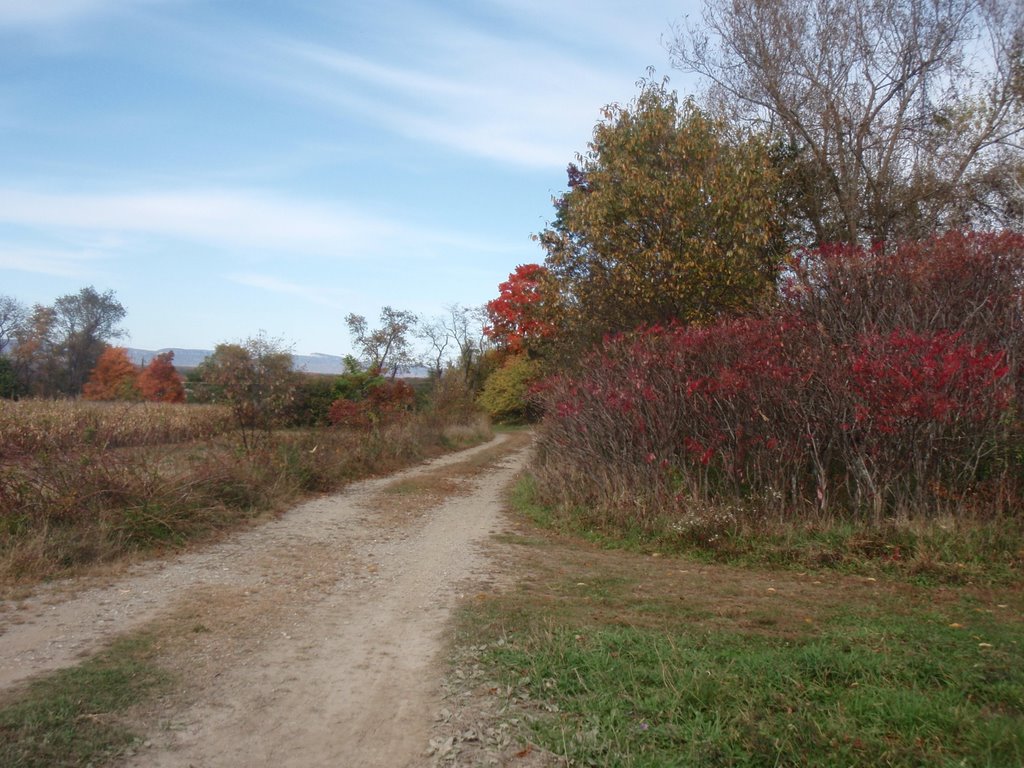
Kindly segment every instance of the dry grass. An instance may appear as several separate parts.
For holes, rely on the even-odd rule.
[[[532,439],[528,432],[512,433],[505,441],[477,452],[457,463],[444,465],[410,478],[400,478],[384,486],[381,491],[368,501],[367,507],[379,513],[389,515],[398,520],[417,516],[452,497],[470,493],[472,481],[492,468],[510,454],[525,446]]]
[[[63,400],[0,400],[0,458],[35,454],[41,451],[65,450],[85,446],[108,448],[156,445],[206,439],[229,432],[234,428],[231,412],[227,407],[214,405],[187,405],[145,402],[133,403],[109,403]]]
[[[71,575],[92,569],[98,563],[109,564],[214,538],[233,528],[279,512],[308,493],[335,490],[354,479],[388,472],[452,448],[451,427],[414,417],[369,434],[333,429],[284,430],[266,435],[256,450],[243,450],[232,434],[224,433],[223,410],[211,407],[28,402],[0,404],[1,439],[13,438],[0,455],[0,590],[10,590],[41,579]],[[456,428],[459,446],[491,437],[488,424]],[[90,425],[91,433],[71,428],[73,424]]]

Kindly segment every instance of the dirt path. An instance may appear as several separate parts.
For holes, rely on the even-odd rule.
[[[0,610],[0,689],[42,671],[70,665],[117,634],[145,625],[157,627],[166,661],[179,671],[184,688],[139,716],[152,727],[147,746],[131,763],[138,766],[304,766],[422,766],[438,701],[443,647],[451,611],[462,593],[487,589],[493,578],[481,545],[504,525],[500,513],[503,491],[524,462],[527,438],[517,434],[386,478],[355,484],[342,493],[309,501],[277,520],[202,551],[137,569],[119,581],[73,594],[55,588]]]

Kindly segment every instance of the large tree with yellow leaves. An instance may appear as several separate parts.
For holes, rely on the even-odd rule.
[[[769,296],[777,274],[783,242],[778,214],[780,182],[766,147],[756,137],[739,134],[705,114],[689,101],[681,103],[665,82],[644,81],[636,99],[628,107],[610,106],[596,127],[588,151],[569,167],[569,189],[555,201],[556,219],[537,237],[547,253],[546,262],[554,294],[549,303],[556,337],[565,352],[581,351],[605,335],[665,322],[703,322],[752,309]]]

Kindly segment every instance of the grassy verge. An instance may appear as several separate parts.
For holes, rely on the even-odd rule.
[[[0,699],[0,765],[16,768],[52,768],[62,766],[85,766],[102,764],[127,750],[137,741],[137,737],[119,722],[119,715],[168,684],[169,675],[155,664],[154,640],[144,634],[117,641],[105,651],[74,668],[59,671],[39,679],[17,692]]]
[[[557,510],[539,503],[532,478],[525,476],[513,490],[515,507],[537,524],[580,536],[608,547],[683,555],[708,562],[802,570],[826,570],[863,575],[895,577],[923,584],[1015,584],[1024,572],[1024,518],[977,520],[940,520],[887,524],[881,527],[838,519],[815,521],[774,521],[723,510],[711,510],[683,521],[673,520],[647,530],[623,530],[597,521],[581,510]]]
[[[526,738],[577,766],[1014,766],[1024,764],[1024,590],[1019,582],[983,586],[920,583],[898,572],[876,576],[713,563],[685,557],[612,548],[576,537],[524,525],[509,539],[522,577],[516,588],[465,609],[465,635],[488,647],[482,657],[514,717],[533,722]]]

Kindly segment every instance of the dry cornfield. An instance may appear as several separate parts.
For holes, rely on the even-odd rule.
[[[147,402],[91,402],[68,400],[26,400],[16,401],[0,400],[0,458],[30,455],[40,451],[73,449],[80,446],[113,448],[157,445],[207,439],[231,431],[234,427],[229,407],[216,405],[188,405]]]
[[[230,409],[222,406],[27,400],[16,402],[0,401],[0,592],[41,579],[73,574],[99,563],[110,563],[212,537],[282,509],[305,494],[333,490],[358,477],[395,469],[432,453],[481,441],[491,434],[486,420],[469,425],[441,423],[417,415],[368,434],[335,428],[287,429],[264,433],[258,441],[241,442]]]

